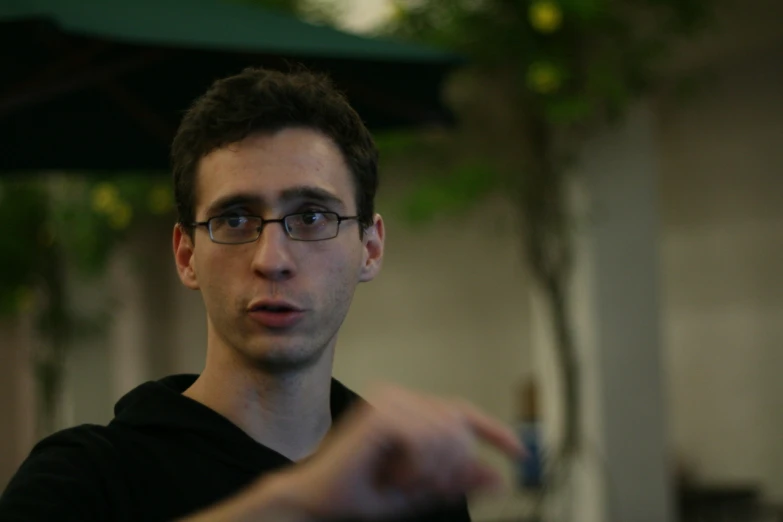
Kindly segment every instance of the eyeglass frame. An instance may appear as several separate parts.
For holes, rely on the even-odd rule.
[[[201,226],[206,227],[211,241],[216,244],[233,245],[249,244],[258,240],[267,224],[272,223],[280,223],[287,237],[293,241],[310,242],[317,242],[336,238],[339,234],[340,230],[340,226],[343,221],[356,220],[360,219],[358,215],[350,216],[342,216],[335,212],[317,210],[319,211],[299,212],[284,215],[280,218],[272,219],[266,219],[260,216],[248,215],[234,216],[220,215],[211,217],[205,221],[189,223],[191,227]],[[316,214],[331,215],[336,217],[337,228],[333,236],[317,239],[304,239],[293,237],[286,222],[288,218],[305,215]],[[251,240],[236,242],[225,242],[215,240],[211,226],[211,222],[216,219],[224,219],[233,217],[251,218],[260,220],[260,224],[258,228],[256,237]]]

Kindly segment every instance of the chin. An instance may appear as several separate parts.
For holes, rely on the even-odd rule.
[[[319,349],[315,349],[298,346],[283,346],[279,344],[275,346],[260,346],[252,347],[244,353],[254,366],[262,370],[266,373],[281,374],[301,371],[316,365],[321,359],[325,350],[323,348]]]

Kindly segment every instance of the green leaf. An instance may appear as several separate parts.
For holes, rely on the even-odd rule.
[[[405,154],[421,146],[421,139],[416,133],[405,131],[403,132],[387,132],[381,133],[375,136],[375,141],[381,157],[383,158]]]
[[[546,102],[545,109],[545,113],[548,120],[555,125],[571,125],[582,122],[592,116],[594,108],[590,100],[585,97],[573,96],[567,96],[550,99]]]
[[[564,12],[582,22],[588,22],[593,21],[605,14],[609,8],[607,4],[606,0],[560,0]]]
[[[454,216],[464,215],[468,210],[479,202],[491,192],[499,187],[500,179],[500,173],[487,163],[479,162],[472,162],[458,166],[445,175],[428,175],[422,176],[426,181],[420,183],[401,200],[402,214],[408,221],[414,224],[426,223],[443,214]]]

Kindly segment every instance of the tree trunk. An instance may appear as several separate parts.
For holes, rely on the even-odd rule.
[[[551,320],[555,338],[555,354],[563,397],[563,438],[556,457],[567,459],[578,451],[580,442],[579,369],[567,295],[572,266],[572,242],[565,176],[562,167],[558,162],[553,130],[543,119],[533,116],[527,121],[526,132],[530,138],[528,151],[528,170],[521,175],[519,209],[522,230],[525,241],[525,255],[534,278],[544,294]]]
[[[58,401],[62,392],[64,377],[65,354],[70,338],[71,323],[67,305],[64,258],[55,246],[50,256],[43,263],[43,282],[46,294],[44,307],[41,318],[41,330],[43,334],[43,344],[38,347],[34,361],[38,387],[38,436],[43,437],[53,433],[58,427]]]
[[[580,431],[581,423],[579,393],[580,384],[578,364],[574,339],[563,281],[556,279],[547,280],[545,291],[555,335],[555,348],[563,395],[564,434],[559,453],[561,458],[567,459],[573,456],[580,450]]]

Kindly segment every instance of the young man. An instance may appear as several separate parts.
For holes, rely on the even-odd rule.
[[[207,360],[202,374],[175,376],[141,385],[119,401],[109,426],[81,426],[60,432],[37,444],[0,499],[0,522],[77,521],[283,521],[372,519],[455,522],[469,520],[464,495],[499,482],[496,473],[478,461],[473,443],[482,438],[512,456],[520,451],[513,433],[463,402],[437,399],[389,386],[376,390],[366,403],[331,377],[336,339],[358,283],[372,280],[380,271],[384,246],[384,222],[372,207],[377,186],[377,150],[361,119],[323,77],[304,72],[288,74],[252,69],[215,83],[188,111],[173,142],[172,159],[179,220],[173,231],[173,251],[179,277],[186,287],[201,291],[207,314]]]

